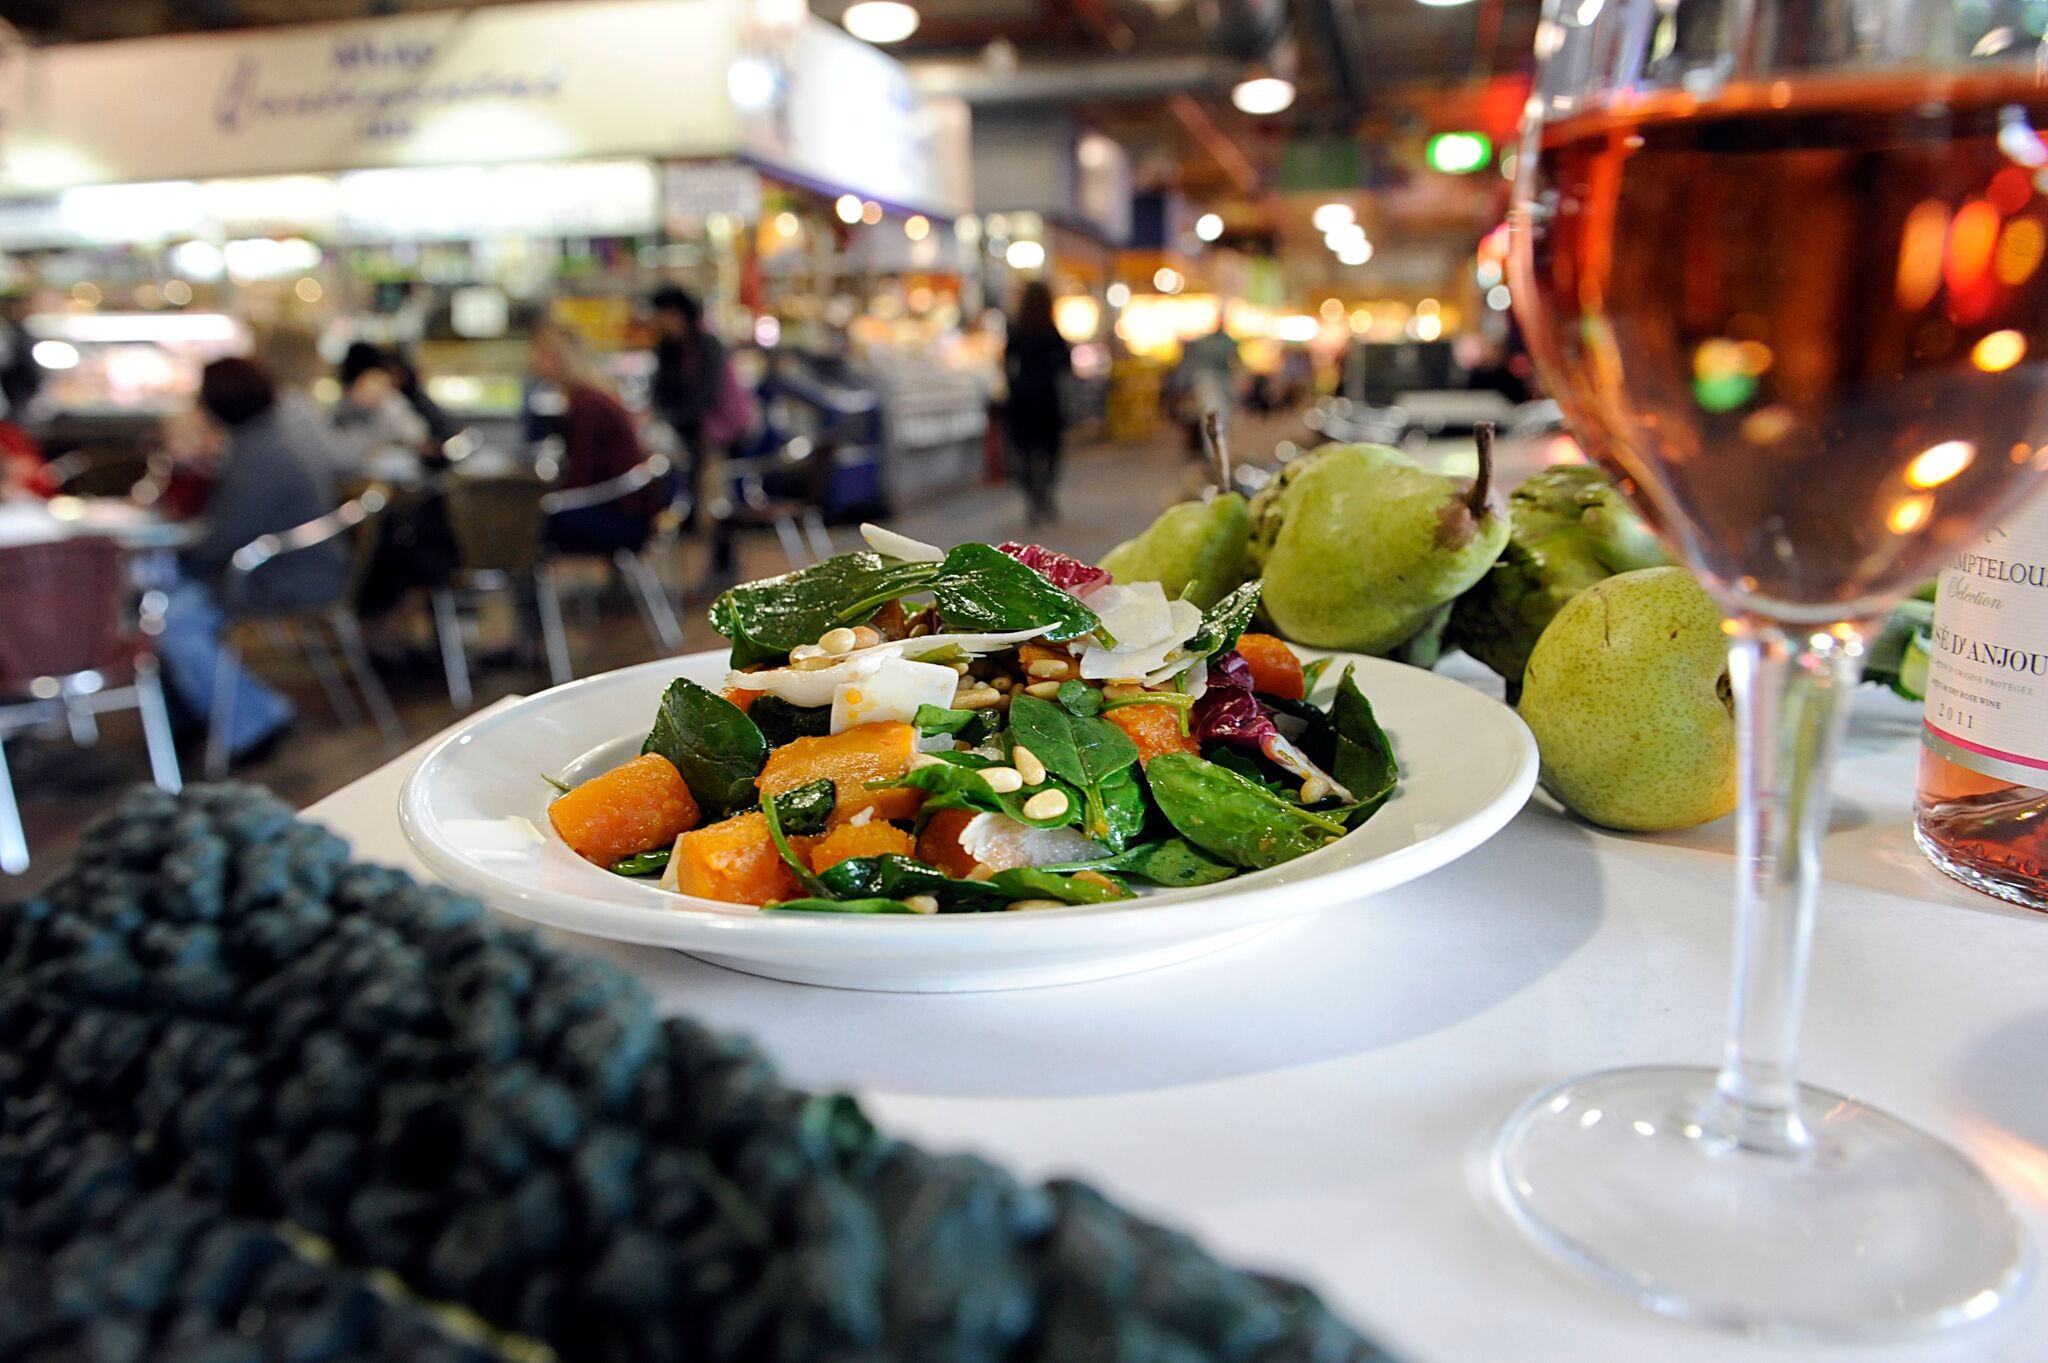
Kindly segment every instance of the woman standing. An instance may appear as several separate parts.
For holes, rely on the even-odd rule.
[[[644,460],[633,421],[579,337],[560,325],[544,324],[535,331],[531,364],[535,377],[561,391],[566,406],[562,420],[563,459],[558,485],[565,490],[598,484],[628,472]],[[663,484],[657,482],[609,502],[550,515],[546,535],[553,547],[568,553],[609,555],[620,549],[637,551],[646,543],[663,500]]]
[[[1008,394],[1004,420],[1012,448],[1015,474],[1028,499],[1030,524],[1040,525],[1058,518],[1054,492],[1065,425],[1062,403],[1063,382],[1072,372],[1070,347],[1054,325],[1052,293],[1042,280],[1027,282],[1008,326],[1004,365]]]

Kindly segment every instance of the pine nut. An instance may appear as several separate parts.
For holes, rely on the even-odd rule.
[[[1013,746],[1011,754],[1015,768],[1020,774],[1024,784],[1035,787],[1044,784],[1047,776],[1047,771],[1042,761],[1028,748],[1020,744]]]
[[[1110,684],[1102,687],[1102,694],[1105,701],[1121,701],[1137,699],[1145,694],[1144,687],[1122,684]]]
[[[1061,901],[1047,898],[1027,898],[1013,901],[1006,906],[1008,911],[1031,911],[1069,907]]]
[[[1056,698],[1062,682],[1047,680],[1032,683],[1024,688],[1026,694],[1037,698],[1050,700]]]
[[[992,879],[994,872],[993,868],[978,862],[975,866],[963,879],[975,882],[984,882]]]
[[[839,665],[842,659],[821,654],[817,654],[799,659],[793,657],[792,666],[795,670],[810,671],[822,670]]]
[[[1109,877],[1097,871],[1085,869],[1073,873],[1072,879],[1091,884],[1106,890],[1121,891],[1121,887]]]
[[[1006,701],[1006,697],[1001,693],[987,687],[973,687],[956,692],[952,708],[970,710],[979,710],[994,707]]]
[[[1069,680],[1076,674],[1072,662],[1053,659],[1032,660],[1026,667],[1027,675],[1033,678],[1042,679]]]
[[[790,652],[789,657],[792,664],[796,664],[808,660],[824,656],[825,650],[819,646],[814,644],[796,646]]]
[[[990,787],[998,793],[1010,793],[1020,790],[1025,783],[1024,778],[1016,768],[998,766],[982,769],[981,774]]]
[[[926,636],[931,632],[930,624],[922,622],[910,625],[906,638],[917,638]]]
[[[965,676],[969,671],[971,664],[965,661],[958,661],[948,665],[959,675]]]
[[[1303,805],[1313,805],[1328,797],[1333,792],[1330,783],[1323,777],[1317,775],[1304,779],[1300,791],[1300,797]]]
[[[914,770],[943,764],[943,759],[928,753],[920,752],[913,752],[907,761],[907,770]]]
[[[854,649],[856,645],[856,636],[852,628],[838,627],[828,631],[818,639],[818,647],[826,654],[836,657],[843,656]]]
[[[883,642],[883,637],[880,632],[869,626],[863,625],[855,627],[852,631],[855,640],[854,647],[859,649],[872,648]]]
[[[1009,692],[1015,685],[1014,679],[1005,674],[990,679],[988,684],[994,689],[1000,692]]]
[[[1027,818],[1035,820],[1051,819],[1065,815],[1069,808],[1069,800],[1065,793],[1057,789],[1047,789],[1031,797],[1022,805],[1022,811]]]
[[[925,914],[936,914],[940,908],[935,896],[919,894],[906,897],[902,902],[914,913]]]

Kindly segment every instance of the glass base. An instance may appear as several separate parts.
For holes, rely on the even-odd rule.
[[[2028,1270],[2028,1242],[2006,1201],[1963,1156],[1939,1141],[1879,1111],[1827,1091],[1802,1087],[1801,1106],[1811,1142],[1793,1154],[1764,1153],[1710,1137],[1697,1115],[1716,1098],[1715,1072],[1702,1067],[1616,1069],[1570,1081],[1532,1098],[1506,1125],[1493,1151],[1495,1190],[1523,1232],[1546,1252],[1661,1314],[1758,1335],[1840,1341],[1939,1329],[1987,1316],[2015,1295]]]
[[[1982,864],[1955,856],[1916,821],[1914,833],[1916,843],[1936,868],[1952,878],[1973,889],[2027,909],[2048,912],[2048,892],[2039,880],[2023,878],[2006,868],[1991,869]]]

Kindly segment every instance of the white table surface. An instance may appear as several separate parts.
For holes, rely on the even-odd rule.
[[[1768,1345],[1658,1319],[1537,1259],[1480,1197],[1480,1153],[1511,1109],[1536,1089],[1589,1068],[1717,1058],[1730,948],[1730,822],[1657,839],[1613,836],[1564,817],[1538,800],[1494,840],[1457,864],[1369,902],[1334,904],[1232,950],[1145,975],[1053,989],[963,996],[842,992],[752,978],[669,952],[552,933],[561,944],[614,958],[645,981],[662,1008],[753,1035],[797,1085],[851,1089],[886,1128],[935,1148],[976,1150],[1026,1175],[1086,1177],[1134,1209],[1191,1230],[1224,1259],[1305,1279],[1348,1318],[1412,1363],[1737,1363],[1844,1358],[1864,1363],[2037,1363],[2048,1358],[2048,1293],[2039,1282],[1993,1320],[1937,1339],[1838,1349]],[[1909,815],[1918,709],[1865,687],[1840,773],[1805,1029],[1806,1077],[1911,1118],[1970,1152],[2019,1205],[2039,1245],[2048,1245],[2048,922],[1962,889],[1934,871],[1912,845]],[[419,748],[310,807],[369,859],[417,869],[397,828],[396,796]]]

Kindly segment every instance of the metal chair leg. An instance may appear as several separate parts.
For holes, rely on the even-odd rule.
[[[0,872],[18,875],[26,872],[30,864],[29,851],[5,758],[4,743],[0,743]]]
[[[386,742],[395,745],[403,742],[404,731],[363,639],[357,618],[347,606],[331,611],[328,618],[357,687],[360,691],[375,723]]]
[[[176,793],[182,789],[182,777],[177,757],[174,738],[156,661],[153,657],[145,656],[137,661],[134,687],[154,782],[167,792]]]
[[[786,558],[793,570],[800,569],[809,564],[808,554],[794,519],[787,516],[777,516],[774,521],[774,529]]]
[[[562,617],[560,600],[551,566],[543,562],[535,566],[533,574],[537,605],[551,681],[555,685],[563,685],[574,678]]]
[[[234,678],[239,668],[240,647],[234,640],[224,634],[217,648],[203,769],[208,780],[219,781],[227,777],[230,762],[229,733],[235,706]]]
[[[338,722],[344,727],[353,727],[361,721],[362,713],[335,663],[334,658],[316,629],[301,628],[294,630],[303,653],[316,676]]]
[[[79,748],[91,748],[97,745],[100,735],[95,715],[85,695],[68,693],[63,697],[63,709],[72,740]]]
[[[431,593],[437,636],[451,703],[461,710],[469,710],[474,703],[455,595],[451,589],[441,588]]]
[[[635,594],[651,636],[657,644],[672,653],[680,652],[683,642],[681,625],[673,605],[654,568],[643,555],[622,549],[613,556],[615,564]]]
[[[803,516],[804,529],[814,560],[821,561],[833,557],[835,550],[829,530],[820,511],[815,508],[807,508]]]

